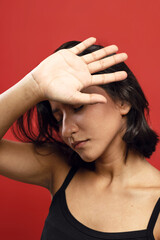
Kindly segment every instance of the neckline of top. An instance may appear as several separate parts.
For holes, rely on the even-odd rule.
[[[62,196],[61,197],[61,208],[64,215],[70,223],[71,224],[76,228],[82,232],[83,232],[88,235],[104,239],[114,238],[115,239],[128,238],[128,237],[132,238],[137,237],[143,237],[147,236],[148,227],[145,229],[132,231],[114,232],[104,232],[95,230],[90,228],[86,226],[80,222],[73,216],[68,207],[66,199],[66,195],[65,191],[61,191]],[[158,205],[158,202],[160,205],[160,198],[159,198],[156,203],[152,212],[149,222],[150,222],[152,215],[155,209]]]
[[[153,209],[149,220],[148,225],[146,229],[130,231],[116,232],[104,232],[95,230],[86,226],[80,222],[73,216],[68,207],[66,197],[66,193],[65,191],[69,183],[78,169],[78,167],[72,167],[69,172],[64,182],[64,183],[60,189],[60,194],[62,194],[60,198],[61,209],[64,216],[72,226],[73,226],[80,231],[86,234],[91,236],[96,237],[103,239],[115,239],[141,237],[145,237],[149,234],[152,235],[152,239],[155,240],[153,234],[154,221],[156,217],[156,215],[158,216],[157,210],[158,208],[160,212],[160,196],[158,199]]]

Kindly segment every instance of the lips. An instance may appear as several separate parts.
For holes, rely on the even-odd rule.
[[[77,141],[73,142],[72,145],[73,148],[76,148],[77,145],[77,148],[79,144],[85,142],[89,140],[88,138],[87,140]]]

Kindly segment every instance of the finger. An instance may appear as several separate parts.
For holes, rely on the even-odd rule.
[[[106,103],[107,101],[107,100],[103,95],[97,94],[93,94],[95,93],[91,94],[83,93],[77,91],[74,97],[74,104],[87,104],[102,103]],[[72,101],[73,103],[73,100]]]
[[[92,83],[88,86],[95,85],[99,85],[106,84],[112,82],[119,81],[123,80],[127,78],[127,72],[123,71],[118,71],[118,72],[103,74],[92,75],[91,80],[92,78]]]
[[[103,59],[93,62],[89,64],[88,63],[88,68],[90,73],[94,73],[105,69],[109,67],[117,64],[126,60],[128,57],[126,53],[120,53],[109,57],[107,57]]]
[[[81,53],[83,51],[87,48],[94,44],[96,42],[96,38],[92,37],[89,38],[85,40],[73,47],[69,49],[72,53],[77,54]]]
[[[116,45],[112,45],[101,49],[88,54],[81,56],[81,59],[87,64],[100,59],[106,56],[114,53],[118,51],[118,47]]]

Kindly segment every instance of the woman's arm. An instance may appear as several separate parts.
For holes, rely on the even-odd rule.
[[[81,92],[82,89],[92,85],[106,84],[110,82],[122,80],[127,77],[127,73],[123,71],[107,74],[90,75],[93,73],[100,71],[108,67],[126,60],[127,58],[127,54],[121,53],[105,58],[104,57],[118,51],[118,48],[114,45],[103,48],[93,53],[80,57],[76,55],[93,44],[97,40],[94,38],[88,38],[73,48],[61,50],[51,55],[44,60],[34,69],[20,81],[12,87],[0,95],[0,168],[0,174],[13,179],[24,182],[43,186],[51,190],[52,182],[61,170],[59,169],[67,169],[68,166],[63,155],[60,155],[57,150],[51,155],[43,157],[35,153],[33,143],[19,143],[12,141],[4,140],[3,137],[14,121],[39,102],[45,100],[58,101],[62,103],[71,104],[83,103],[84,104],[91,104],[99,102],[107,102],[103,95],[95,94],[86,94]],[[47,149],[41,149],[42,153],[47,151]]]
[[[16,120],[28,110],[38,103],[39,101],[44,100],[40,97],[39,90],[39,89],[36,83],[33,79],[31,74],[27,74],[25,77],[13,86],[4,92],[0,95],[0,116],[1,114],[0,121],[0,138],[1,140],[7,131],[15,121]]]
[[[43,157],[35,152],[34,147],[32,143],[25,143],[10,141],[2,138],[7,131],[14,122],[17,119],[28,110],[39,102],[43,100],[39,93],[39,89],[36,82],[33,79],[31,74],[28,74],[21,80],[16,84],[0,95],[0,116],[1,114],[0,123],[0,174],[9,178],[19,181],[27,183],[39,185],[45,187],[51,191],[52,185],[52,177],[53,169],[58,169],[58,165],[62,166],[66,164],[59,155],[58,153]],[[39,150],[43,154],[47,153],[49,149],[43,148]]]

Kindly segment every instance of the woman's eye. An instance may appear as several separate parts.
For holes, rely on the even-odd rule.
[[[78,111],[83,108],[84,105],[82,105],[76,108],[74,108],[74,111]]]
[[[75,112],[79,111],[80,110],[84,107],[84,105],[80,105],[80,106],[73,108]],[[63,118],[59,119],[56,119],[56,121],[57,125],[61,125],[62,124],[62,120]],[[59,118],[59,117],[58,116],[58,118]]]

